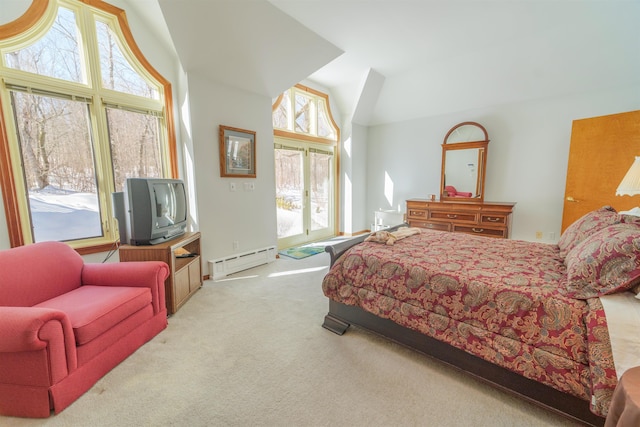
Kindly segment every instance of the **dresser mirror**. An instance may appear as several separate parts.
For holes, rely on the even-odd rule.
[[[442,146],[442,160],[440,200],[447,201],[483,202],[484,197],[484,190],[487,154],[489,140],[487,130],[481,125],[474,122],[463,122],[451,128],[445,137]]]

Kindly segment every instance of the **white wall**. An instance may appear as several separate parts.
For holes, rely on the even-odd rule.
[[[367,174],[369,167],[367,163],[367,156],[369,133],[369,128],[355,123],[351,123],[351,141],[350,154],[351,169],[348,175],[351,185],[351,194],[349,200],[344,200],[345,205],[350,202],[350,207],[351,217],[344,222],[350,222],[351,227],[342,229],[347,234],[361,232],[370,228],[372,222],[369,217],[367,207],[367,196],[366,192],[359,190],[368,187]]]
[[[408,198],[425,198],[429,194],[439,194],[441,159],[441,145],[448,130],[458,123],[465,121],[477,121],[487,129],[489,137],[485,200],[516,202],[513,220],[512,239],[536,240],[535,231],[545,232],[543,241],[557,241],[560,233],[566,172],[572,124],[572,120],[618,113],[640,109],[640,85],[611,90],[488,108],[373,127],[369,129],[368,153],[367,206],[372,220],[374,209],[396,209],[399,203],[405,211],[404,201]],[[385,197],[384,173],[389,174],[393,187],[391,201]],[[549,233],[554,233],[556,238],[551,238]]]
[[[204,262],[233,254],[261,248],[277,244],[275,193],[275,174],[271,109],[272,99],[211,82],[205,77],[188,73],[189,103],[191,114],[194,163],[198,209],[200,217],[199,228],[202,234],[202,253]],[[256,167],[257,179],[220,177],[219,156],[219,125],[256,131]],[[244,182],[255,182],[255,191],[245,191]],[[232,192],[229,188],[232,181],[236,184],[236,191]],[[238,250],[233,247],[233,241],[240,243]]]

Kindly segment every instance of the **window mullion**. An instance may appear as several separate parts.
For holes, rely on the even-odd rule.
[[[116,191],[114,187],[113,169],[106,116],[106,110],[102,102],[101,93],[101,80],[100,57],[96,32],[96,15],[92,8],[82,8],[79,14],[79,23],[81,29],[83,44],[81,51],[84,68],[88,74],[86,78],[93,96],[93,101],[90,107],[90,117],[93,147],[96,165],[95,169],[101,217],[100,219],[105,236],[115,237],[112,225],[113,219],[112,206],[106,195]]]
[[[87,72],[87,82],[94,94],[94,96],[98,96],[100,91],[100,59],[97,39],[94,13],[88,8],[84,8],[78,11],[78,18],[81,29],[83,45],[81,49],[83,65],[85,72]]]

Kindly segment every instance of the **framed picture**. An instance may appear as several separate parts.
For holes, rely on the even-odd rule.
[[[221,177],[235,177],[256,178],[256,132],[220,125],[219,130],[220,160],[220,169]]]

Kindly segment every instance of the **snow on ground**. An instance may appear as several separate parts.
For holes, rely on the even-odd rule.
[[[48,188],[42,191],[30,191],[29,197],[35,242],[48,241],[58,241],[100,236],[102,233],[97,195],[90,193],[72,193]]]

